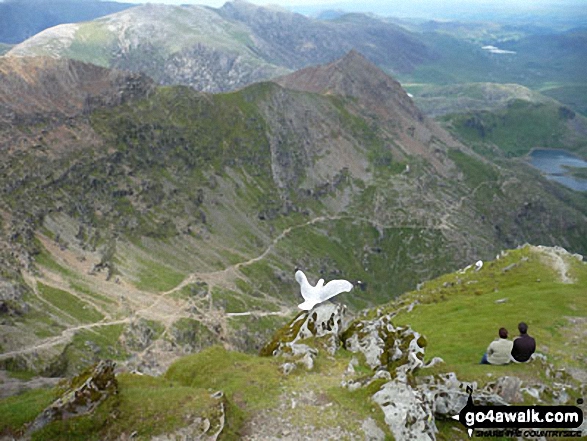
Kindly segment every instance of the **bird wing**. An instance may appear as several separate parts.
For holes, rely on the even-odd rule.
[[[332,280],[325,285],[319,292],[319,297],[320,303],[343,292],[349,292],[353,287],[352,283],[348,281],[344,280]]]

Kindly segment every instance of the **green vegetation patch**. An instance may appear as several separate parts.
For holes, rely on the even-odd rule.
[[[465,181],[470,188],[474,189],[480,185],[487,182],[496,182],[499,178],[499,174],[493,166],[469,155],[459,150],[449,150],[448,153],[449,157],[459,168],[463,172]]]
[[[153,260],[140,258],[136,260],[140,266],[138,273],[139,281],[135,284],[139,289],[151,292],[163,292],[171,289],[177,286],[185,277],[185,273],[172,269],[159,262]]]
[[[209,418],[213,425],[218,422],[218,400],[211,398],[210,393],[204,390],[178,385],[163,378],[123,374],[118,376],[119,394],[110,397],[90,415],[51,423],[43,429],[33,434],[33,440],[67,440],[78,439],[89,440],[118,439],[134,433],[133,439],[146,440],[159,434],[172,433],[176,430],[188,426],[193,423],[196,417]]]
[[[53,368],[57,370],[55,374],[63,375],[65,373],[70,375],[79,373],[88,366],[102,359],[111,359],[120,360],[125,359],[128,355],[119,340],[125,326],[121,325],[99,326],[89,329],[84,329],[76,332],[72,342],[66,348],[59,361]]]
[[[452,133],[467,143],[492,143],[511,156],[523,156],[535,148],[558,148],[565,147],[571,150],[575,150],[581,147],[581,142],[570,145],[563,145],[568,129],[565,123],[576,116],[573,111],[565,107],[550,103],[533,103],[522,100],[514,100],[504,109],[491,112],[485,111],[448,115],[441,118]]]
[[[540,91],[541,93],[567,105],[587,117],[587,85],[581,84],[566,84],[562,83],[560,84],[550,85],[545,89]]]
[[[428,338],[426,357],[440,356],[447,363],[440,368],[444,372],[454,370],[461,380],[478,380],[490,373],[494,375],[539,376],[540,363],[489,367],[477,364],[491,341],[497,338],[497,332],[500,327],[508,328],[510,339],[518,335],[517,325],[521,320],[529,324],[529,334],[536,338],[538,352],[546,354],[550,361],[558,365],[579,366],[582,362],[578,355],[587,351],[587,345],[575,337],[571,322],[564,317],[587,317],[587,299],[584,295],[587,269],[584,264],[573,265],[572,273],[577,279],[575,284],[561,284],[560,275],[549,266],[548,257],[525,248],[509,252],[507,256],[495,261],[485,263],[481,271],[476,272],[470,268],[465,274],[454,273],[426,283],[420,292],[413,292],[402,298],[404,306],[415,300],[422,302],[409,313],[402,310],[394,319],[395,324],[403,325],[407,324]]]
[[[199,353],[185,357],[173,363],[164,376],[169,380],[176,381],[182,385],[208,389],[213,391],[222,390],[226,395],[228,399],[247,412],[251,412],[263,408],[271,407],[279,394],[281,374],[279,370],[279,360],[226,350],[218,346],[213,346]]]
[[[35,245],[40,248],[41,251],[35,255],[35,262],[39,265],[53,272],[66,276],[71,277],[75,277],[75,273],[69,269],[63,266],[55,260],[55,259],[42,245],[38,240]]]
[[[79,27],[68,51],[71,58],[105,67],[110,67],[110,63],[113,53],[113,45],[115,42],[114,34],[109,32],[105,26],[99,21],[93,21],[84,23]]]
[[[0,436],[19,436],[23,431],[25,424],[33,420],[36,416],[56,399],[55,391],[51,389],[42,388],[27,391],[19,395],[0,400]]]
[[[83,323],[94,323],[101,320],[105,317],[98,312],[95,308],[71,294],[65,291],[39,283],[38,286],[39,291],[43,298],[59,309]]]

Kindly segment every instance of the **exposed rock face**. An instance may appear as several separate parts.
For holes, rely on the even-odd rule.
[[[436,429],[433,418],[430,417],[432,413],[430,404],[423,393],[400,381],[395,380],[387,383],[376,393],[373,396],[373,401],[379,405],[383,411],[385,416],[385,421],[390,428],[395,438],[399,440],[405,440],[430,441],[435,440]]]
[[[21,315],[25,313],[29,310],[29,305],[23,300],[23,291],[22,287],[4,280],[0,276],[0,317],[5,314],[12,315]]]
[[[106,360],[98,363],[93,370],[75,377],[71,382],[70,387],[64,395],[52,404],[40,414],[30,426],[27,431],[28,435],[53,421],[65,419],[90,413],[103,401],[109,397],[116,394],[118,390],[118,384],[114,373],[115,363],[110,360]]]
[[[1,57],[0,63],[0,130],[6,124],[23,124],[27,122],[39,122],[48,120],[72,118],[102,106],[113,106],[126,102],[130,99],[145,97],[153,87],[153,82],[143,75],[107,69],[78,61],[63,59],[59,60],[41,57],[28,58],[14,57]]]
[[[521,381],[516,378],[501,378],[478,391],[476,383],[463,383],[452,373],[430,376],[412,376],[413,371],[440,362],[438,358],[427,364],[423,360],[427,340],[409,327],[394,326],[391,321],[392,313],[369,320],[356,320],[348,326],[344,319],[344,305],[321,304],[309,312],[302,313],[286,327],[278,332],[273,340],[265,349],[265,354],[284,357],[289,360],[281,366],[287,375],[299,365],[304,365],[310,370],[319,351],[311,346],[324,347],[330,355],[343,346],[353,353],[361,353],[373,374],[358,380],[343,380],[340,385],[352,391],[370,384],[374,381],[383,379],[387,381],[372,397],[373,402],[379,405],[384,414],[386,423],[396,439],[405,440],[432,441],[436,439],[436,418],[446,419],[458,414],[468,401],[467,386],[474,390],[474,403],[480,405],[506,405],[519,399]],[[353,374],[360,361],[353,356],[345,376]],[[373,440],[379,436],[374,432]]]
[[[347,324],[346,313],[346,305],[326,303],[318,305],[310,311],[305,311],[298,315],[292,322],[277,333],[271,342],[261,349],[261,355],[283,356],[289,359],[293,359],[295,363],[287,362],[282,366],[284,373],[288,374],[298,365],[304,366],[308,370],[313,370],[314,360],[320,350],[300,342],[312,338],[319,348],[324,350],[332,356],[341,345],[341,335]]]
[[[318,305],[310,311],[305,311],[301,313],[289,324],[278,332],[271,341],[260,350],[261,355],[273,355],[275,356],[290,353],[294,355],[304,355],[310,348],[307,350],[302,349],[305,345],[298,343],[303,340],[314,337],[320,340],[321,344],[329,354],[333,354],[340,346],[341,342],[340,338],[347,324],[346,311],[346,306],[344,305],[326,302]]]
[[[369,367],[374,370],[385,369],[403,378],[407,375],[423,365],[424,349],[426,345],[426,339],[409,327],[395,327],[391,322],[391,315],[387,315],[373,320],[356,321],[345,333],[343,339],[345,348],[352,352],[361,352],[364,356]]]

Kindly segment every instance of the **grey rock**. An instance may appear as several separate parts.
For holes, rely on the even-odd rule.
[[[376,422],[371,418],[367,418],[369,419],[364,420],[361,427],[365,435],[365,441],[383,441],[385,438],[385,433],[378,427]]]
[[[346,370],[346,373],[350,374],[354,374],[355,372],[355,366],[356,368],[359,364],[359,363],[356,357],[353,356],[350,361],[348,366]]]
[[[308,351],[299,361],[298,359],[298,363],[303,365],[307,370],[312,370],[314,366],[314,356],[312,356]]]
[[[509,403],[521,403],[523,399],[521,388],[522,380],[517,377],[504,376],[499,378],[498,378],[496,382],[488,384],[485,388],[488,392],[497,394]]]
[[[434,416],[432,404],[423,393],[403,382],[394,380],[387,383],[376,393],[372,397],[373,401],[380,406],[384,414],[385,421],[392,432],[395,439],[401,440],[432,441],[436,440],[435,435],[437,430],[434,421]]]
[[[100,403],[110,396],[118,393],[118,384],[114,373],[115,363],[109,359],[98,363],[89,375],[83,373],[73,379],[70,387],[63,396],[58,399],[43,411],[31,424],[28,428],[26,433],[29,435],[56,420],[62,420],[91,413]],[[80,386],[74,387],[79,380],[84,380]]]
[[[440,357],[434,357],[431,361],[427,363],[422,366],[424,368],[430,368],[438,364],[440,364],[444,363],[444,360]]]
[[[294,363],[287,362],[280,366],[282,370],[285,375],[288,375],[298,366]]]
[[[395,327],[390,320],[393,315],[389,314],[374,320],[365,320],[356,322],[346,333],[344,344],[346,349],[355,353],[361,352],[365,357],[367,365],[374,370],[382,368],[389,370],[394,368],[397,375],[407,375],[423,365],[425,339],[418,333],[414,331],[409,327]]]

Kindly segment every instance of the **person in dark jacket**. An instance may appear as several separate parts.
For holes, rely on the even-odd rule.
[[[532,355],[535,351],[536,347],[535,339],[528,335],[527,332],[528,327],[526,323],[520,322],[518,326],[519,331],[520,335],[514,339],[511,354],[513,361],[518,362],[525,362],[529,361]]]

